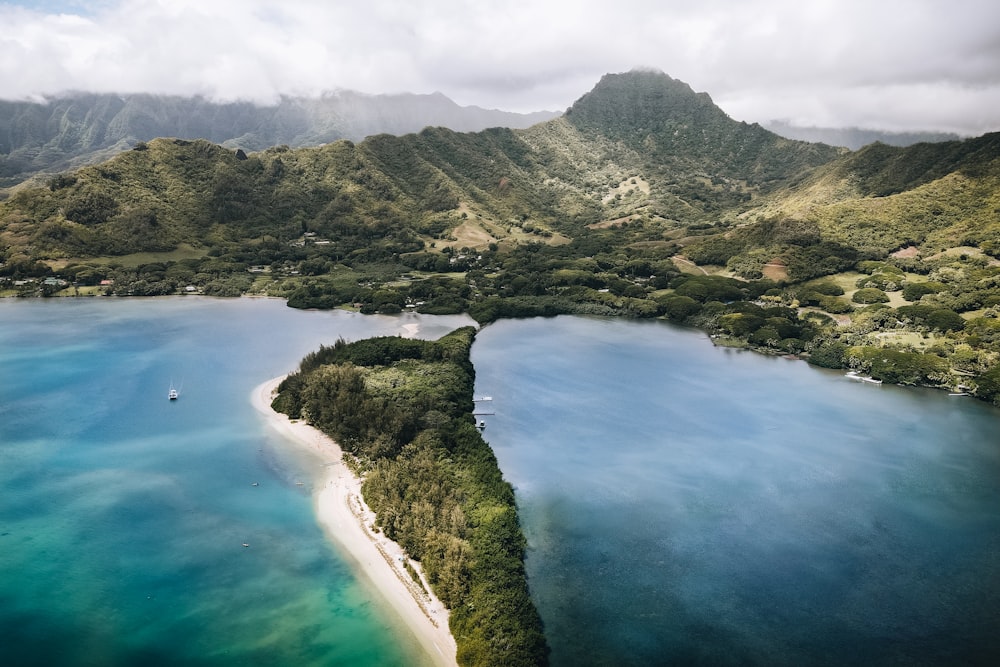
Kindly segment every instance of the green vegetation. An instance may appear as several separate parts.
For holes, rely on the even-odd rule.
[[[283,97],[273,106],[263,106],[247,102],[216,103],[203,98],[142,94],[101,94],[75,93],[48,98],[43,102],[0,100],[0,187],[19,183],[35,172],[50,172],[102,161],[132,145],[161,137],[199,137],[224,145],[237,144],[246,150],[262,150],[275,145],[315,146],[343,139],[356,140],[381,132],[404,133],[442,124],[458,131],[472,131],[488,127],[525,127],[553,117],[552,111],[523,114],[459,106],[442,95],[370,95],[347,91],[315,98]]]
[[[304,357],[298,370],[283,381],[272,407],[295,418],[304,418],[337,440],[364,476],[362,494],[377,516],[377,525],[421,564],[435,593],[451,611],[450,627],[458,646],[458,662],[463,665],[545,665],[549,656],[540,619],[529,595],[523,563],[525,543],[519,524],[512,486],[503,480],[494,455],[471,420],[474,373],[468,355],[476,332],[469,326],[433,342],[383,337],[325,347]]]
[[[253,154],[199,140],[153,139],[100,164],[23,183],[0,202],[0,296],[208,294],[218,296],[268,293],[298,308],[352,308],[367,313],[468,313],[478,321],[570,313],[661,319],[706,330],[717,344],[799,356],[821,367],[855,369],[887,382],[947,388],[1000,403],[1000,135],[899,148],[875,144],[854,153],[780,138],[758,126],[732,121],[705,96],[658,72],[607,75],[562,117],[523,130],[495,129],[465,134],[434,127],[400,137],[382,135],[299,150],[277,145]],[[364,494],[384,531],[421,563],[436,593],[449,606],[461,664],[545,664],[548,652],[523,574],[524,547],[511,488],[500,476],[494,456],[471,422],[473,370],[467,357],[474,331],[466,328],[433,343],[386,338],[332,346],[309,355],[282,386],[274,408],[314,423],[339,441],[365,475]]]
[[[826,365],[848,365],[844,350],[862,347],[936,356],[945,363],[933,372],[885,374],[903,381],[957,388],[993,400],[988,373],[1000,363],[1000,218],[1000,133],[967,140],[898,148],[875,144],[854,153],[786,139],[727,117],[708,97],[658,72],[608,75],[562,117],[522,130],[493,129],[466,135],[435,127],[400,137],[384,135],[298,150],[280,146],[249,154],[203,141],[153,139],[104,163],[17,187],[0,206],[0,293],[11,295],[269,294],[300,308],[348,307],[365,312],[469,313],[482,324],[501,318],[575,313],[663,319],[704,328],[720,342],[775,353],[794,353]]]

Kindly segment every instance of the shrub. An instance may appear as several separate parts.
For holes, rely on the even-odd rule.
[[[962,331],[965,327],[965,320],[957,313],[948,309],[938,309],[929,314],[927,318],[927,324],[932,328],[943,332],[952,331]]]
[[[851,304],[844,300],[833,296],[828,296],[820,299],[819,304],[820,307],[827,312],[834,314],[845,314],[853,311]]]
[[[669,320],[677,322],[683,321],[688,317],[696,314],[700,311],[702,307],[700,303],[694,299],[686,296],[673,295],[657,298],[656,302],[659,306],[662,312]]]
[[[863,288],[856,291],[852,297],[852,301],[861,304],[866,304],[885,303],[889,301],[889,297],[882,290],[872,287],[870,288]]]
[[[811,364],[826,368],[843,368],[845,359],[844,356],[847,349],[845,344],[835,341],[826,341],[812,349],[809,355],[808,360]]]
[[[932,282],[927,282],[909,283],[903,287],[902,295],[905,300],[912,302],[918,301],[926,294],[934,294],[946,288],[942,283]]]

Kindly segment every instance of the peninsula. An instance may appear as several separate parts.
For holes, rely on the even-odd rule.
[[[399,545],[389,539],[381,532],[372,531],[376,518],[362,497],[361,480],[345,463],[343,450],[332,438],[302,420],[294,420],[272,409],[271,403],[285,375],[265,382],[253,389],[251,401],[273,430],[313,457],[322,472],[317,478],[313,496],[315,514],[326,534],[357,567],[361,574],[393,608],[434,663],[443,667],[457,665],[455,642],[448,629],[448,610],[428,588],[425,579],[418,583],[412,579],[406,566],[419,572],[419,565],[407,557]]]
[[[469,356],[476,329],[465,326],[435,341],[382,336],[323,348],[304,357],[297,371],[257,387],[253,402],[277,429],[311,451],[328,470],[315,495],[317,516],[329,535],[346,550],[407,623],[429,655],[441,664],[482,665],[546,665],[548,653],[540,618],[528,592],[524,563],[525,539],[521,531],[512,486],[504,481],[493,453],[473,421],[473,370]]]

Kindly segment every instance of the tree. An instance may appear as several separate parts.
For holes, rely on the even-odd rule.
[[[885,303],[889,301],[889,297],[880,289],[872,287],[866,287],[856,291],[852,297],[852,301],[861,304],[866,304]]]
[[[684,320],[688,317],[697,314],[701,309],[701,304],[691,297],[676,295],[668,295],[670,296],[658,297],[656,301],[665,316],[672,321],[679,322]]]
[[[976,378],[976,395],[981,398],[991,402],[996,405],[1000,406],[1000,365],[997,365]]]
[[[927,324],[932,328],[943,332],[954,331],[962,331],[965,327],[965,320],[957,313],[948,309],[938,309],[930,313],[927,318]]]

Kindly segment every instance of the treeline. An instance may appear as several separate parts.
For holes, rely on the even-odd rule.
[[[434,342],[384,336],[350,343],[340,340],[304,357],[298,370],[283,381],[272,407],[293,417],[306,419],[336,440],[364,473],[363,498],[377,514],[377,526],[420,562],[435,593],[451,611],[450,628],[458,647],[457,659],[461,665],[547,665],[548,652],[539,615],[530,598],[523,561],[526,543],[520,528],[512,487],[503,479],[494,454],[472,421],[474,371],[468,356],[476,330],[466,326]]]

